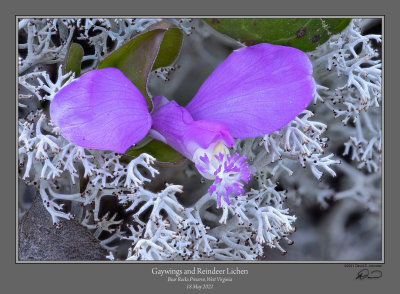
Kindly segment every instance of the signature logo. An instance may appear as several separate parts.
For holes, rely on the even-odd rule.
[[[380,270],[374,270],[370,271],[369,269],[361,269],[363,270],[359,271],[355,279],[357,280],[357,279],[361,280],[368,279],[377,279],[382,277],[382,271]]]

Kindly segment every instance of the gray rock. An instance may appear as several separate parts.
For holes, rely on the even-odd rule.
[[[52,223],[51,217],[42,204],[41,197],[37,194],[34,199],[32,207],[29,210],[22,218],[19,223],[18,234],[19,232],[19,244],[18,248],[20,261],[83,261],[106,260],[107,251],[101,247],[99,241],[84,227],[74,220],[61,220],[61,228],[56,228]]]

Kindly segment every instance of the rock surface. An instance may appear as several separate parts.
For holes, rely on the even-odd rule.
[[[18,229],[19,237],[18,252],[20,261],[93,261],[106,260],[107,251],[101,247],[99,241],[84,227],[74,220],[61,220],[61,228],[56,228],[52,223],[51,217],[42,204],[40,195],[36,195],[32,206],[26,214],[20,220]]]

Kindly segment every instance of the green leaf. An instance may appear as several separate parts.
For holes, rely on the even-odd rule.
[[[75,75],[75,79],[76,78],[80,76],[82,59],[84,55],[84,51],[81,45],[77,43],[71,43],[68,50],[66,57],[64,60],[63,69],[63,74],[65,74],[72,71]]]
[[[148,105],[149,111],[152,109],[152,103],[147,90],[147,83],[149,74],[151,71],[165,33],[167,28],[160,26],[158,26],[135,37],[123,45],[105,58],[98,66],[99,69],[113,67],[117,68],[123,72],[126,77],[128,77],[141,92],[145,98]]]
[[[324,44],[332,35],[340,32],[350,24],[351,19],[337,18],[287,18],[283,19],[275,18],[266,19],[262,18],[214,18],[212,19],[204,19],[207,23],[219,32],[227,35],[243,43],[248,46],[260,43],[267,43],[290,46],[297,48],[303,51],[312,51],[319,45]]]
[[[180,29],[176,28],[170,28],[165,34],[158,53],[157,58],[153,66],[152,70],[154,70],[161,67],[165,67],[171,65],[175,60],[179,54],[183,39],[183,35]]]
[[[146,153],[156,158],[159,165],[168,165],[180,163],[184,161],[185,157],[176,151],[168,145],[160,141],[156,140],[152,140],[151,142],[141,148],[135,149],[131,147],[125,153],[126,155],[133,156],[138,156],[143,153]],[[121,159],[130,159],[124,157]]]
[[[147,84],[150,72],[154,69],[170,65],[175,60],[179,53],[182,44],[183,36],[180,29],[171,27],[171,25],[165,22],[160,22],[150,27],[146,31],[130,40],[105,58],[98,66],[99,69],[113,67],[120,69],[135,85],[141,92],[145,98],[150,112],[152,108],[152,104],[150,96],[147,90]],[[130,156],[138,156],[142,153],[147,153],[153,156],[157,159],[157,163],[163,165],[167,164],[171,165],[182,161],[185,159],[182,155],[167,145],[159,141],[154,140],[150,140],[150,142],[147,137],[136,145],[140,147],[130,147],[123,158],[124,161],[130,161]]]

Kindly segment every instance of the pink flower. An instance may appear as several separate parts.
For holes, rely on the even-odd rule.
[[[202,85],[197,93],[186,107],[179,106],[176,102],[160,96],[153,97],[153,111],[149,113],[143,95],[118,69],[112,68],[91,71],[61,89],[54,98],[50,107],[51,118],[60,128],[61,134],[74,144],[88,148],[111,150],[122,153],[132,145],[140,140],[149,132],[152,137],[169,145],[195,163],[198,170],[205,178],[215,180],[208,192],[217,197],[218,206],[222,206],[221,199],[230,204],[229,196],[233,194],[238,196],[244,193],[243,184],[248,182],[250,174],[245,158],[235,154],[231,156],[227,147],[233,147],[234,138],[249,138],[264,135],[280,129],[292,120],[309,105],[312,99],[315,88],[315,83],[312,77],[312,66],[308,58],[302,51],[289,47],[267,44],[260,44],[235,50],[226,60],[221,63]]]

